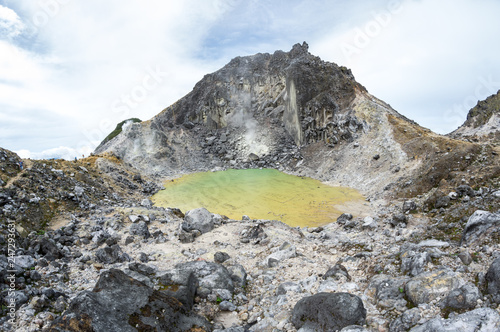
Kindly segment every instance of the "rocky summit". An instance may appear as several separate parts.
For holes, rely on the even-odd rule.
[[[122,121],[90,157],[77,160],[23,160],[11,151],[0,149],[0,331],[232,331],[500,331],[500,163],[498,94],[491,96],[471,110],[464,125],[448,135],[438,135],[401,115],[388,104],[369,94],[348,69],[325,61],[309,53],[306,42],[286,51],[235,58],[221,69],[202,78],[189,94],[148,121]],[[362,208],[346,204],[336,222],[316,227],[291,227],[277,220],[232,219],[201,207],[189,211],[154,205],[150,197],[161,189],[163,182],[186,173],[231,169],[274,168],[290,174],[311,177],[327,184],[355,188],[367,198]]]

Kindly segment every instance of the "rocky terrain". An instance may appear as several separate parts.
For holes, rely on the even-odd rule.
[[[397,113],[389,105],[371,96],[346,68],[325,62],[309,53],[305,43],[295,45],[291,51],[236,58],[218,72],[204,76],[191,93],[150,120],[119,127],[121,132],[99,146],[94,156],[76,161],[50,160],[24,160],[24,169],[19,168],[20,157],[0,148],[0,261],[1,299],[0,331],[414,331],[500,331],[500,198],[498,129],[494,125],[499,113],[495,95],[473,107],[464,126],[448,136],[437,135]],[[356,188],[367,197],[370,215],[361,217],[347,210],[336,222],[316,228],[291,227],[278,221],[250,219],[232,220],[202,208],[189,211],[154,206],[150,199],[164,180],[190,171],[269,167],[335,184]]]

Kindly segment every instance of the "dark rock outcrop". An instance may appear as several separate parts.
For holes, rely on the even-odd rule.
[[[487,272],[485,277],[487,285],[487,293],[491,295],[494,302],[500,303],[500,258],[496,258],[490,266]]]
[[[153,289],[134,279],[119,270],[112,269],[103,273],[97,282],[92,292],[86,291],[79,294],[71,303],[65,314],[55,320],[48,331],[93,331],[97,332],[120,331],[186,331],[195,327],[199,331],[211,331],[211,325],[207,320],[191,312],[180,302],[176,299]]]
[[[354,295],[347,293],[319,293],[312,296],[301,299],[294,307],[291,320],[296,329],[303,328],[308,331],[332,331],[339,330],[350,325],[363,325],[366,317],[366,311],[360,298]]]
[[[471,215],[464,229],[461,241],[461,244],[469,245],[480,242],[486,240],[493,241],[500,238],[500,213],[490,213],[492,212],[478,210]]]

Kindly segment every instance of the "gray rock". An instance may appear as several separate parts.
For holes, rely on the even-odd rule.
[[[371,217],[368,216],[363,219],[363,223],[364,222],[362,226],[363,229],[373,229],[377,227],[377,223],[375,219]]]
[[[438,198],[437,199],[434,206],[437,209],[443,208],[448,206],[450,204],[451,200],[452,199],[448,196],[442,196]]]
[[[141,219],[140,216],[136,215],[129,215],[128,217],[131,222],[134,223],[138,222]]]
[[[195,241],[195,236],[193,233],[189,232],[187,232],[181,229],[178,235],[178,238],[181,243],[191,243]]]
[[[175,266],[177,270],[179,270],[183,273],[187,273],[192,272],[198,280],[199,284],[196,294],[205,299],[212,291],[219,289],[229,290],[230,294],[234,292],[234,284],[230,273],[226,267],[216,263],[204,261],[194,261],[192,262],[182,263]]]
[[[235,311],[236,309],[236,307],[232,302],[225,300],[226,301],[222,301],[219,305],[219,309],[222,311]]]
[[[361,326],[357,325],[351,325],[346,327],[339,331],[342,332],[371,332],[371,331]]]
[[[417,205],[414,201],[410,200],[403,202],[403,206],[402,208],[404,213],[409,212],[415,211],[417,209]]]
[[[117,245],[114,245],[110,247],[100,248],[98,249],[95,254],[96,260],[97,262],[107,264],[111,264],[119,262],[129,261],[130,259],[128,255],[122,252],[121,248]]]
[[[154,288],[154,284],[148,276],[145,276],[145,275],[127,268],[123,270],[124,273],[133,278],[136,280],[141,282],[149,287]]]
[[[28,302],[29,298],[25,292],[20,290],[13,290],[15,291],[11,291],[7,292],[5,297],[2,302],[2,306],[4,304],[6,305],[11,303],[11,299],[14,299],[14,301],[16,309],[18,309],[24,304]]]
[[[133,271],[135,271],[144,275],[149,276],[155,275],[158,269],[156,266],[148,265],[140,263],[134,262],[128,264],[128,268]]]
[[[279,250],[269,255],[265,260],[263,264],[265,266],[269,266],[270,268],[273,260],[279,262],[280,262],[293,257],[296,257],[296,246],[292,245],[287,242],[285,242],[280,246]]]
[[[160,287],[159,289],[161,292],[173,297],[180,301],[186,308],[190,309],[193,307],[196,290],[199,284],[198,280],[192,271],[184,269],[173,269],[160,274],[156,280],[157,280]]]
[[[447,296],[453,289],[461,287],[465,282],[454,272],[446,270],[438,270],[440,271],[435,271],[423,273],[411,279],[405,286],[405,292],[409,299],[416,305],[427,303],[439,297]]]
[[[248,156],[248,159],[251,161],[257,161],[261,158],[259,156],[254,153],[250,153]]]
[[[396,213],[398,214],[393,215],[392,219],[388,222],[393,226],[396,227],[402,224],[406,225],[407,221],[407,218],[405,214],[401,213]]]
[[[421,318],[420,311],[418,308],[413,308],[406,311],[400,316],[391,322],[389,326],[389,332],[406,332],[411,328],[416,325]]]
[[[382,275],[375,275],[370,281],[367,291],[371,293],[371,296],[375,297],[377,304],[384,308],[392,309],[393,308],[406,308],[407,301],[404,298],[404,286],[409,279],[408,277],[393,278],[387,275],[380,274]]]
[[[458,332],[456,331],[465,332],[485,332],[500,331],[500,315],[495,310],[488,308],[480,308],[453,317],[448,319],[444,319],[440,317],[432,319],[421,325],[410,330],[410,332]]]
[[[61,258],[62,257],[62,253],[53,240],[49,239],[45,237],[42,237],[42,238],[36,241],[33,245],[34,251],[39,253],[45,257],[48,261],[50,261]]]
[[[216,252],[214,255],[214,261],[217,263],[222,263],[229,259],[231,257],[225,252]]]
[[[421,247],[430,247],[445,248],[450,246],[450,244],[449,242],[441,241],[433,239],[428,239],[430,240],[425,240],[418,243],[418,246]]]
[[[346,222],[351,220],[353,219],[353,215],[348,213],[344,213],[337,218],[337,222],[341,224],[345,224]]]
[[[422,251],[419,246],[417,246],[411,243],[408,243],[401,246],[400,252],[401,266],[401,272],[407,272],[411,276],[415,276],[423,272],[425,267],[431,260],[430,254],[426,251]]]
[[[442,308],[455,310],[458,309],[472,309],[476,307],[477,301],[480,297],[480,293],[478,288],[471,284],[466,284],[461,287],[453,290],[449,294],[441,303]]]
[[[458,256],[464,265],[469,265],[471,264],[473,260],[472,257],[468,251],[463,251],[458,254]]]
[[[261,242],[268,237],[263,228],[261,224],[255,226],[249,227],[243,230],[240,235],[240,241],[244,243],[247,243],[251,241],[255,244],[256,244]]]
[[[485,278],[487,289],[487,293],[491,295],[493,302],[500,303],[500,258],[496,258],[492,263],[489,268],[485,276]]]
[[[75,186],[74,188],[74,192],[77,197],[81,197],[84,193],[84,189],[83,188],[79,186]]]
[[[32,256],[26,255],[20,255],[14,257],[14,263],[20,267],[24,269],[28,269],[34,267],[35,265],[35,261]]]
[[[291,292],[300,293],[302,289],[301,288],[299,284],[292,282],[287,282],[280,284],[277,289],[276,292],[277,295],[283,295],[287,293],[287,292]]]
[[[131,225],[129,229],[129,233],[132,235],[136,235],[141,236],[146,239],[150,237],[151,235],[149,231],[148,227],[145,221],[141,221],[137,223]]]
[[[214,224],[213,220],[212,215],[207,209],[203,208],[197,208],[199,209],[190,210],[185,214],[184,221],[181,226],[184,231],[189,232],[195,230],[199,230],[202,234],[209,232],[214,228]]]
[[[153,203],[150,199],[143,199],[141,202],[141,206],[149,208],[152,207]]]
[[[475,192],[470,186],[466,185],[461,185],[456,188],[456,192],[461,196],[475,197]]]
[[[338,263],[332,267],[323,275],[323,279],[326,279],[332,277],[336,279],[338,279],[343,276],[347,279],[345,280],[351,281],[351,278],[347,270],[342,264]]]
[[[366,311],[360,298],[352,294],[339,292],[341,293],[319,293],[309,297],[303,298],[297,302],[292,313],[291,321],[297,329],[303,328],[308,331],[335,331],[351,325],[363,325],[366,318]]]
[[[234,284],[236,286],[243,288],[246,286],[247,282],[247,275],[246,271],[242,265],[236,264],[237,265],[232,265],[227,268],[230,274]]]
[[[287,293],[288,292],[292,292],[299,293],[301,292],[301,288],[299,284],[292,282],[287,282],[280,284],[277,289],[276,292],[277,295],[283,295]]]
[[[128,276],[120,270],[113,269],[102,272],[92,292],[88,291],[83,291],[74,298],[65,313],[53,321],[49,329],[54,331],[65,330],[75,330],[75,326],[78,331],[120,331],[131,332],[139,330],[144,331],[186,331],[195,327],[207,331],[212,330],[211,324],[204,318],[191,312],[174,298],[155,290]]]
[[[320,282],[320,284],[318,288],[318,292],[336,292],[338,289],[339,288],[337,283],[332,279],[328,279]]]
[[[466,245],[477,244],[491,237],[493,232],[498,234],[500,230],[500,213],[491,213],[487,211],[477,210],[470,217],[465,227],[463,232],[461,241],[461,245]]]

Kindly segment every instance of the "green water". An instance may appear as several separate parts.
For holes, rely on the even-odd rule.
[[[204,207],[211,212],[227,216],[233,219],[241,219],[242,215],[247,215],[254,219],[269,219],[280,220],[291,226],[318,226],[333,222],[342,213],[333,206],[353,200],[363,200],[362,195],[353,189],[342,187],[332,187],[310,178],[293,176],[271,169],[247,169],[245,170],[231,170],[215,172],[205,172],[186,175],[176,179],[168,181],[164,184],[165,188],[151,198],[157,206],[168,207],[176,207],[185,212],[194,208]]]

